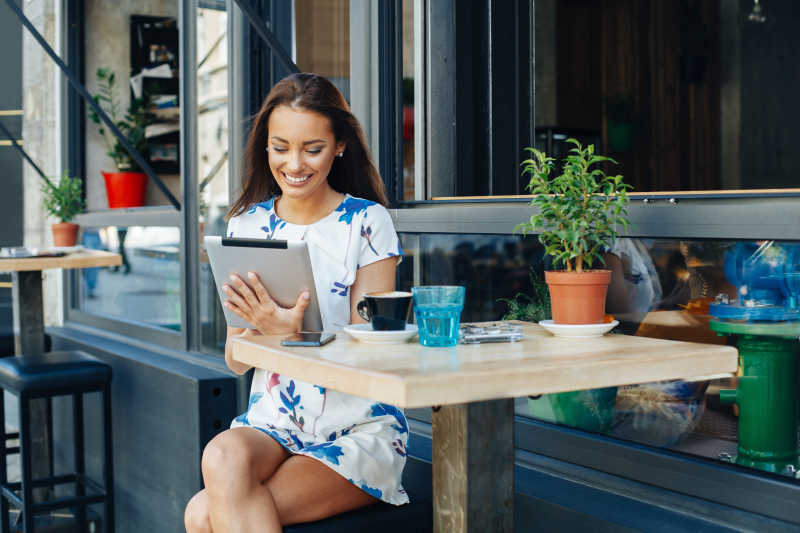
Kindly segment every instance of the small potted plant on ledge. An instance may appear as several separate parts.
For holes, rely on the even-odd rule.
[[[147,181],[147,175],[141,171],[135,160],[131,157],[117,138],[103,126],[97,113],[91,108],[88,117],[99,126],[98,130],[107,148],[107,154],[114,162],[117,172],[102,172],[105,182],[109,208],[135,207],[144,206]],[[134,148],[145,158],[149,152],[146,136],[146,128],[154,122],[155,116],[150,110],[150,97],[144,92],[141,98],[131,97],[130,103],[124,115],[120,116],[120,104],[116,86],[116,77],[114,72],[104,68],[99,68],[96,73],[99,91],[93,98],[108,115]]]
[[[556,161],[537,149],[525,148],[533,156],[522,163],[523,175],[531,175],[527,188],[534,196],[531,205],[539,210],[529,220],[516,226],[515,230],[522,230],[524,234],[538,232],[538,238],[545,248],[545,253],[553,257],[556,268],[560,266],[563,270],[545,271],[545,279],[550,292],[553,322],[557,324],[596,324],[604,322],[606,294],[611,275],[609,270],[593,269],[595,264],[603,262],[602,253],[614,244],[620,228],[628,228],[627,209],[629,201],[626,191],[632,187],[624,183],[621,175],[608,176],[598,164],[608,162],[616,164],[612,159],[594,153],[594,145],[583,147],[576,139],[568,139],[574,146],[566,157],[560,175],[550,178]]]
[[[75,216],[83,210],[84,206],[82,195],[82,180],[77,177],[72,178],[65,173],[56,185],[48,181],[42,185],[42,192],[44,196],[43,203],[45,209],[48,214],[58,219],[60,222],[51,225],[53,236],[54,246],[61,247],[75,246],[77,239],[79,225],[71,222]]]

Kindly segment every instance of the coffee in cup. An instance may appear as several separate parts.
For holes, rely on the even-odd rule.
[[[357,304],[357,310],[360,316],[371,324],[373,330],[404,330],[410,316],[412,297],[411,292],[395,291],[365,293],[362,300]]]

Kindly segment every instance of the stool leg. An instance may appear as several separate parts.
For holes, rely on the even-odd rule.
[[[33,505],[32,468],[32,445],[30,421],[30,403],[28,399],[23,393],[19,395],[20,444],[21,480],[23,506],[21,510],[23,522],[23,529],[24,533],[34,533],[34,518],[32,510]]]
[[[73,394],[73,417],[74,449],[74,458],[75,472],[78,478],[76,485],[76,495],[80,497],[85,495],[85,488],[83,482],[83,477],[85,473],[84,427],[83,420],[83,405],[81,392]],[[80,532],[86,531],[86,508],[85,504],[78,504],[75,510],[75,517]]]
[[[106,384],[103,389],[103,414],[104,420],[103,424],[104,432],[104,484],[105,492],[103,526],[104,533],[114,533],[114,491],[113,468],[112,414],[111,393],[110,385]]]
[[[7,476],[7,460],[6,441],[4,391],[0,388],[0,485],[6,485],[8,481]],[[2,495],[0,495],[0,533],[9,533],[10,528],[9,521],[9,507],[8,500]]]

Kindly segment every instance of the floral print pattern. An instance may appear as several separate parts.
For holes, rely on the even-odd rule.
[[[334,211],[343,213],[338,220],[347,224],[351,224],[354,215],[366,210],[369,206],[376,205],[376,203],[368,200],[352,197],[348,195],[345,199]]]
[[[369,494],[383,501],[397,505],[408,503],[408,497],[400,482],[407,455],[408,425],[402,411],[394,406],[348,395],[263,369],[255,369],[247,411],[234,419],[232,427],[253,427],[278,442],[293,454],[305,455],[320,461]],[[230,220],[227,232],[230,237],[299,240],[308,241],[318,301],[325,330],[333,331],[350,322],[350,289],[359,268],[389,257],[402,256],[402,249],[388,212],[380,204],[347,195],[333,212],[311,225],[295,225],[278,217],[274,210],[274,198],[254,205],[243,214]]]

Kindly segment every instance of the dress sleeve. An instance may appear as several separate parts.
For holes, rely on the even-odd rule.
[[[225,237],[231,238],[236,237],[238,222],[238,217],[232,217],[228,222]]]
[[[391,257],[399,257],[398,263],[402,261],[403,253],[401,245],[388,210],[378,203],[369,207],[361,221],[360,236],[360,247],[359,260],[357,269],[377,261]]]

